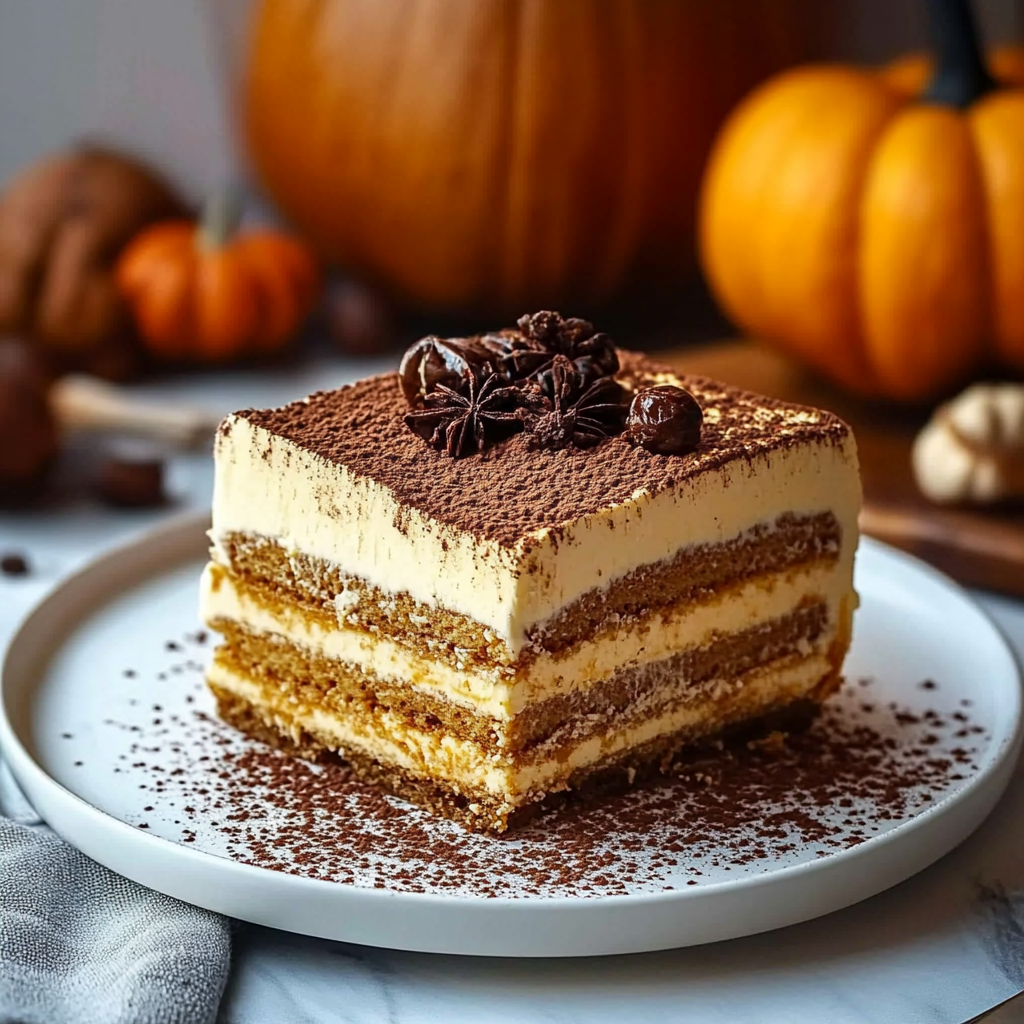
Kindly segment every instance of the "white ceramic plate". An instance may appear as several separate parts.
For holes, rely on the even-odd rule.
[[[513,884],[522,861],[553,838],[541,829],[519,841],[464,836],[455,826],[409,809],[425,842],[455,845],[475,864],[493,864],[499,893],[486,899],[471,880],[454,888],[426,861],[417,862],[421,893],[396,880],[394,858],[404,856],[385,823],[374,825],[373,851],[345,882],[308,877],[296,862],[279,871],[240,862],[239,844],[224,835],[225,809],[206,805],[181,811],[188,792],[207,792],[211,752],[253,747],[202,714],[212,709],[201,683],[200,647],[181,639],[197,632],[196,584],[206,547],[205,522],[194,518],[175,522],[100,558],[67,580],[29,614],[10,645],[4,665],[0,741],[13,773],[36,808],[61,835],[99,862],[147,886],[234,917],[299,933],[397,949],[497,956],[576,956],[646,951],[714,941],[776,928],[831,912],[882,891],[926,867],[964,839],[988,815],[1008,781],[1021,740],[1021,682],[1015,659],[995,626],[960,588],[924,564],[869,540],[858,554],[857,583],[862,599],[847,670],[850,678],[874,677],[869,691],[852,684],[837,700],[838,714],[895,714],[944,722],[938,736],[926,737],[939,763],[960,762],[888,821],[870,805],[860,808],[858,843],[796,841],[746,863],[698,846],[666,863],[655,829],[647,833],[619,895]],[[851,827],[847,800],[814,812],[838,836]],[[287,830],[288,822],[267,805],[265,828]],[[358,817],[364,804],[354,797],[344,813]],[[612,828],[605,847],[615,857],[618,837]]]

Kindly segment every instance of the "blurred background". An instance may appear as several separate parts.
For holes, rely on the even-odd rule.
[[[219,181],[235,167],[222,41],[224,26],[241,26],[252,5],[246,0],[212,0],[171,3],[157,0],[0,0],[0,180],[6,180],[24,165],[82,136],[95,136],[138,153],[162,168],[183,192],[197,202],[211,182]],[[805,16],[817,8],[830,8],[830,36],[810,48],[807,57],[846,59],[876,64],[927,46],[926,12],[920,0],[834,0],[805,4]],[[1015,0],[979,0],[975,7],[986,40],[1007,42],[1024,38],[1024,5]],[[700,0],[678,0],[681,6],[700,8]],[[794,24],[789,30],[799,37],[804,28]],[[781,3],[779,11],[795,6]]]
[[[1012,0],[347,0],[0,0],[0,335],[0,490],[19,501],[53,494],[49,469],[67,437],[84,431],[169,436],[137,403],[190,397],[212,408],[289,398],[308,383],[333,382],[395,365],[403,348],[424,333],[468,333],[507,325],[538,307],[590,318],[624,345],[660,350],[674,366],[842,412],[856,427],[865,464],[866,528],[983,585],[1024,591],[1024,393],[1018,394],[1024,356],[1024,3]],[[998,393],[971,396],[960,428],[919,456],[919,437],[959,391],[980,379],[1007,382]],[[936,458],[960,467],[951,481],[928,471]],[[31,442],[4,450],[3,439],[19,433]]]

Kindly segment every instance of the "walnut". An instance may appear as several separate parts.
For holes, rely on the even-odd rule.
[[[915,478],[922,493],[933,502],[945,504],[958,503],[989,504],[1024,497],[1024,384],[975,384],[952,401],[938,408],[913,444],[912,465]]]
[[[161,219],[186,216],[182,201],[156,173],[132,157],[93,145],[82,145],[39,161],[7,182],[0,198],[0,333],[21,336],[47,355],[57,370],[84,371],[111,379],[129,376],[139,366],[129,311],[118,291],[113,266],[123,246],[145,226]]]

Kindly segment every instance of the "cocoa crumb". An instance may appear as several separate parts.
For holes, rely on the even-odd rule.
[[[854,847],[919,812],[962,780],[977,757],[985,731],[961,711],[947,713],[861,700],[866,683],[848,686],[805,732],[775,733],[748,745],[703,751],[696,760],[676,760],[666,777],[594,806],[570,805],[504,837],[473,835],[360,781],[344,763],[312,764],[250,741],[204,712],[164,718],[159,740],[161,765],[137,769],[148,773],[146,813],[164,812],[184,826],[180,842],[201,845],[212,835],[234,860],[283,872],[392,891],[472,894],[480,898],[573,895],[583,897],[691,887],[710,874],[716,879],[762,871],[784,858],[812,859]],[[142,717],[137,728],[140,755],[156,751],[150,718]]]
[[[0,571],[4,576],[13,577],[23,577],[30,574],[30,566],[26,557],[19,553],[10,552],[0,555]]]

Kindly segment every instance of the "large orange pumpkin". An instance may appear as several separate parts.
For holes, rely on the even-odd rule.
[[[807,0],[259,0],[252,29],[241,103],[247,143],[256,171],[275,201],[328,256],[421,306],[522,309],[612,296],[626,281],[654,267],[670,278],[692,261],[691,244],[700,171],[716,127],[735,101],[757,80],[805,55],[821,5]]]
[[[983,65],[966,0],[932,0],[937,66],[919,58],[906,59],[879,73],[839,66],[806,67],[783,74],[755,91],[728,120],[711,156],[702,194],[701,229],[702,263],[714,291],[731,317],[751,333],[776,343],[852,390],[906,401],[930,398],[956,386],[993,358],[1024,371],[1024,74],[1024,51],[1007,49],[992,57],[993,82]]]

